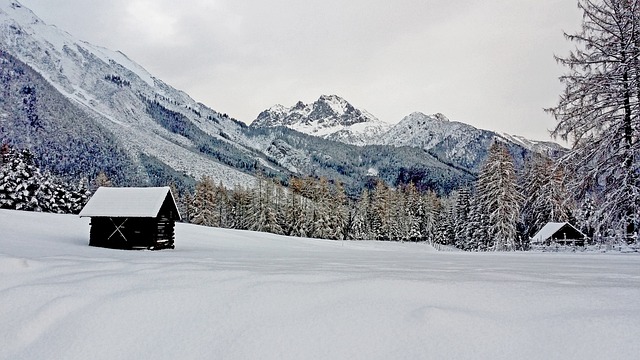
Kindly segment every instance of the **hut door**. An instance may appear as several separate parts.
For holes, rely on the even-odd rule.
[[[119,233],[122,239],[126,242],[128,242],[127,238],[126,238],[121,229],[123,229],[124,225],[128,219],[126,218],[121,220],[123,221],[118,225],[113,219],[114,218],[110,218],[110,219],[112,223],[115,227],[115,229],[108,238],[107,240],[111,240],[112,237],[117,233]]]

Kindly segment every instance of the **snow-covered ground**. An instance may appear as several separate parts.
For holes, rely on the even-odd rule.
[[[619,254],[546,254],[536,253],[490,254],[439,252],[424,244],[365,242],[342,242],[290,238],[258,233],[216,229],[178,224],[175,250],[154,252],[113,250],[88,247],[89,220],[70,216],[0,210],[0,359],[462,359],[637,359],[640,352],[640,256]]]

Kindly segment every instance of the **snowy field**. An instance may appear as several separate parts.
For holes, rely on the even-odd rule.
[[[366,242],[341,242],[290,238],[258,233],[215,229],[179,224],[177,228],[176,249],[156,252],[112,250],[88,247],[89,220],[73,216],[30,213],[0,210],[0,359],[637,359],[640,353],[640,256],[619,254],[547,254],[535,253],[489,254],[436,252],[426,244]]]

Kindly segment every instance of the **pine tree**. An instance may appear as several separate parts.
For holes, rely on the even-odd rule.
[[[360,197],[356,204],[356,208],[353,217],[353,223],[348,239],[355,240],[367,240],[372,238],[371,234],[369,217],[370,207],[370,197],[368,189],[364,188]]]
[[[453,231],[453,244],[458,248],[466,250],[470,250],[471,246],[467,233],[467,226],[470,221],[471,201],[470,196],[471,198],[470,190],[467,188],[460,189],[455,195],[454,200],[452,221]]]
[[[420,224],[420,231],[423,236],[429,243],[433,243],[436,238],[437,218],[441,207],[440,200],[434,191],[428,190],[422,197],[418,215],[421,219]]]
[[[563,159],[575,175],[571,190],[583,198],[590,193],[602,193],[602,202],[599,211],[599,231],[629,242],[637,241],[640,222],[640,14],[640,0],[580,0],[578,4],[583,13],[582,30],[575,34],[565,34],[568,40],[575,42],[578,47],[565,58],[557,57],[558,62],[567,67],[569,72],[560,78],[565,87],[557,106],[547,110],[559,121],[552,135],[572,140],[572,149]]]
[[[508,250],[516,250],[517,238],[517,226],[519,215],[521,196],[517,188],[515,170],[511,156],[504,146],[496,141],[490,147],[488,156],[480,172],[477,184],[477,209],[480,215],[480,226],[488,236],[485,245],[487,250],[503,251]],[[475,239],[481,243],[484,239]]]
[[[420,228],[420,219],[423,214],[423,210],[420,195],[414,183],[412,182],[404,188],[405,202],[404,206],[407,211],[407,238],[411,241],[420,241],[423,237]]]
[[[82,182],[74,187],[46,172],[41,172],[34,162],[32,154],[27,150],[17,151],[7,146],[3,146],[0,152],[0,208],[59,213],[78,213],[86,202],[88,193]]]

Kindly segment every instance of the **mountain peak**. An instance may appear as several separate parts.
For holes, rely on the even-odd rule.
[[[435,113],[430,116],[436,119],[444,122],[448,122],[450,121],[444,114],[440,113]]]
[[[321,95],[316,101],[310,104],[305,104],[300,101],[294,106],[290,108],[275,106],[260,113],[252,123],[251,127],[266,127],[285,126],[297,131],[311,135],[337,140],[352,144],[361,145],[368,143],[371,137],[379,135],[388,129],[389,125],[385,124],[369,113],[355,107],[343,98],[337,95]]]

